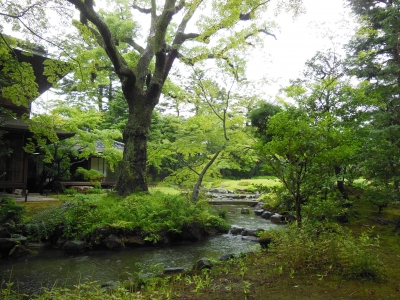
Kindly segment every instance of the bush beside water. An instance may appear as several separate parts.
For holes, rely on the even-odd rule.
[[[350,232],[341,226],[335,223],[321,223],[318,225],[315,224],[299,228],[293,226],[283,230],[277,230],[269,233],[273,241],[269,248],[270,252],[275,254],[277,264],[283,267],[290,272],[306,271],[307,272],[318,272],[318,274],[336,274],[352,278],[366,277],[373,279],[381,279],[384,274],[384,268],[376,253],[379,246],[379,242],[378,238],[371,238],[365,231],[357,238],[353,236]]]
[[[194,226],[204,231],[213,230],[224,232],[229,229],[229,225],[221,218],[212,214],[212,210],[207,203],[203,202],[194,203],[184,196],[176,195],[169,195],[157,192],[153,194],[134,194],[124,198],[118,197],[112,194],[104,195],[76,195],[73,199],[66,201],[58,208],[53,208],[39,213],[31,217],[26,223],[25,227],[30,239],[38,241],[47,240],[53,231],[58,227],[63,227],[63,237],[67,239],[89,239],[98,227],[111,228],[118,234],[122,234],[134,231],[142,233],[147,241],[158,242],[160,232],[180,233],[185,226]]]

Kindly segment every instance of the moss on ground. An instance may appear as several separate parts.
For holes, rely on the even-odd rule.
[[[53,207],[58,207],[62,202],[59,200],[48,200],[44,201],[26,202],[20,202],[19,204],[26,208],[26,212],[24,216],[29,217],[34,215],[38,212],[49,209]]]

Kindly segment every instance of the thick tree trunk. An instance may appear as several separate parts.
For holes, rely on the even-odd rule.
[[[143,95],[138,95],[138,93],[132,93],[132,99],[128,99],[129,108],[130,112],[128,121],[123,134],[123,141],[125,145],[124,149],[123,158],[120,167],[118,179],[116,186],[116,190],[119,195],[125,196],[137,191],[148,192],[148,188],[146,180],[147,145],[147,141],[149,129],[151,122],[151,118],[154,107],[152,99],[148,99]]]

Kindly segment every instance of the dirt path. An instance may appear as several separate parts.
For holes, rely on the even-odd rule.
[[[41,195],[38,193],[30,193],[32,194],[28,194],[27,201],[28,202],[32,202],[51,201],[55,201],[59,200],[56,195],[51,195],[47,196]],[[25,202],[25,197],[20,195],[16,195],[3,193],[0,193],[0,196],[12,197],[14,198],[16,202]]]

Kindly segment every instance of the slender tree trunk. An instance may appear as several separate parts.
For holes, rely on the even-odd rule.
[[[206,174],[207,171],[214,162],[220,153],[222,151],[217,151],[219,152],[215,153],[211,160],[208,162],[199,175],[198,179],[195,185],[194,186],[192,196],[192,200],[196,200],[198,199],[200,187],[205,174]]]
[[[345,188],[344,181],[342,177],[342,180],[337,179],[337,186],[339,190],[343,196],[344,199],[348,200],[348,194]],[[338,166],[336,166],[334,167],[336,176],[340,176],[341,174],[342,168]]]
[[[298,228],[301,228],[302,226],[301,206],[301,199],[300,188],[300,184],[298,184],[297,187],[296,191],[295,206],[296,214],[297,224]]]

